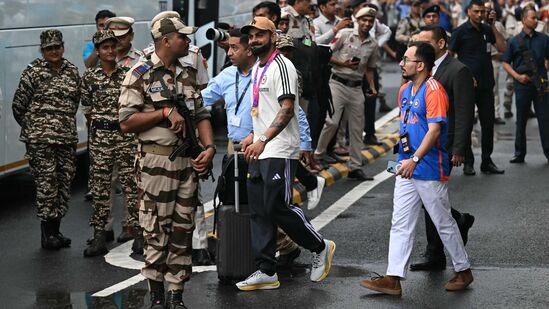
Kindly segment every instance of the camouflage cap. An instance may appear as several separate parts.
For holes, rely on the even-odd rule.
[[[257,28],[255,29],[270,31],[271,33],[275,33],[276,32],[276,28],[273,22],[269,19],[265,17],[257,16],[256,16],[249,25],[247,25],[241,28],[241,33],[246,34],[248,34],[251,28]]]
[[[294,48],[293,39],[291,36],[287,35],[278,35],[276,42],[276,48],[279,49],[286,48],[291,47],[289,48]]]
[[[61,32],[59,30],[55,29],[50,29],[42,32],[40,36],[41,43],[40,48],[45,48],[51,46],[59,45],[63,45],[63,36]]]
[[[116,41],[119,41],[112,30],[98,30],[93,36],[92,40],[93,44],[97,46],[98,45],[107,40],[112,39]]]
[[[166,18],[162,18],[154,22],[151,26],[151,32],[152,36],[156,39],[170,33],[176,32],[187,35],[195,33],[198,29],[196,27],[186,26],[180,18],[176,17],[170,17]]]
[[[122,36],[128,33],[131,29],[131,28],[135,21],[133,18],[129,17],[113,17],[108,19],[105,23],[105,29],[112,30],[116,36]]]
[[[159,13],[155,16],[153,18],[151,21],[151,25],[155,23],[157,21],[164,18],[175,17],[176,17],[180,18],[180,14],[178,12],[174,11],[164,11]]]

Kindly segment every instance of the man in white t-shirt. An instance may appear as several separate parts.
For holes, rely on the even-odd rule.
[[[298,80],[297,74],[292,62],[276,51],[276,29],[274,23],[265,17],[256,16],[251,24],[242,28],[242,33],[249,35],[249,41],[252,51],[259,59],[252,70],[252,105],[251,110],[253,126],[252,136],[245,140],[252,140],[253,135],[253,143],[243,142],[245,156],[249,163],[247,187],[251,217],[252,245],[258,270],[243,281],[236,284],[240,290],[275,289],[280,286],[276,272],[276,225],[280,226],[297,244],[313,252],[311,280],[317,282],[323,280],[329,273],[335,246],[334,241],[326,240],[319,234],[305,217],[301,209],[292,204],[292,185],[300,154],[299,131],[297,118],[298,108],[297,96]]]

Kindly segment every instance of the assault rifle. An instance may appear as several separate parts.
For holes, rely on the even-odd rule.
[[[523,64],[518,67],[516,71],[520,74],[526,74],[530,79],[537,92],[538,96],[543,96],[547,85],[547,80],[545,80],[538,69],[534,55],[532,50],[527,48],[525,43],[523,39],[520,35],[517,35],[519,46],[523,60]]]
[[[173,103],[179,114],[184,118],[186,137],[179,133],[178,136],[182,143],[177,146],[169,156],[169,160],[174,161],[179,156],[188,156],[195,160],[204,149],[200,144],[196,135],[196,130],[194,120],[194,116],[187,106],[185,100],[185,96],[182,94],[174,94],[170,99]],[[211,177],[215,182],[212,171],[212,165],[210,162],[209,171],[203,178],[204,179]]]

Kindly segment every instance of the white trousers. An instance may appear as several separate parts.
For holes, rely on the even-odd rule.
[[[451,258],[456,272],[468,269],[470,265],[457,224],[451,215],[447,189],[449,183],[441,181],[428,181],[412,179],[406,179],[396,176],[393,205],[392,224],[390,234],[387,275],[396,276],[405,279],[410,256],[412,251],[416,225],[423,204],[430,216],[436,228],[443,243]]]

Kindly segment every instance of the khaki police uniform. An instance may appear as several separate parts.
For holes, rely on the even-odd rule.
[[[282,12],[287,13],[289,20],[289,28],[286,34],[294,38],[300,39],[314,41],[315,37],[314,33],[311,26],[312,22],[308,17],[300,15],[292,6],[289,5],[283,8],[282,7]]]
[[[364,117],[364,104],[365,98],[362,89],[362,81],[367,68],[375,69],[378,61],[378,48],[376,40],[370,36],[364,40],[361,40],[358,31],[358,27],[353,29],[343,29],[339,31],[331,46],[333,52],[333,56],[341,61],[357,57],[361,59],[357,71],[347,68],[334,65],[332,68],[332,76],[329,83],[333,99],[334,113],[331,117],[327,116],[315,152],[315,156],[320,156],[324,154],[331,139],[337,131],[340,121],[344,114],[348,118],[350,141],[350,158],[349,167],[351,170],[358,169],[362,166],[362,136]]]

